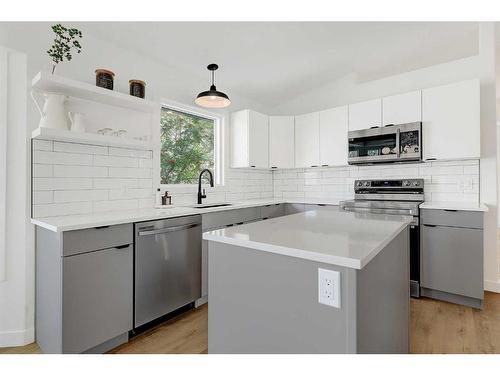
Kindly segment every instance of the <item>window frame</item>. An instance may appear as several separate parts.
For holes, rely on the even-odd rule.
[[[224,186],[224,159],[223,154],[224,150],[223,119],[223,115],[184,104],[169,100],[163,99],[160,102],[156,124],[153,134],[156,134],[153,148],[154,166],[154,175],[153,182],[155,183],[154,188],[160,187],[162,189],[189,188],[197,185],[197,183],[189,184],[161,184],[161,165],[160,161],[161,139],[161,110],[165,108],[184,113],[206,118],[214,121],[214,171],[212,171],[214,175],[214,186]]]

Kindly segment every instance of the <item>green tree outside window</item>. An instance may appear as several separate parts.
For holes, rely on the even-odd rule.
[[[179,112],[165,107],[161,111],[161,151],[160,155],[161,171],[161,184],[196,184],[199,174],[202,169],[207,168],[214,172],[214,126],[216,121],[188,113]]]

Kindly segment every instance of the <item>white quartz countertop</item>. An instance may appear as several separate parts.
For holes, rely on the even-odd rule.
[[[425,202],[418,206],[422,209],[445,209],[452,210],[467,211],[471,211],[488,212],[488,208],[486,205],[478,203],[456,202]]]
[[[146,208],[130,210],[123,210],[99,213],[76,215],[57,216],[51,217],[31,219],[31,223],[49,230],[56,232],[84,229],[100,226],[114,225],[177,217],[214,212],[231,210],[249,207],[263,206],[272,204],[289,203],[320,204],[335,205],[339,202],[326,199],[319,199],[315,200],[309,199],[269,199],[249,200],[237,202],[226,202],[232,205],[210,208],[195,208],[187,206],[172,206],[168,208]]]
[[[330,210],[319,210],[295,214],[263,221],[248,224],[204,233],[202,238],[211,241],[230,244],[267,252],[357,269],[361,269],[367,264],[412,221],[412,217],[406,216],[358,213]]]

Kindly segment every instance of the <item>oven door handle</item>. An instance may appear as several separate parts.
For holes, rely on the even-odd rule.
[[[155,235],[174,232],[184,230],[190,229],[201,225],[198,223],[195,224],[189,224],[177,226],[174,226],[156,230],[140,231],[138,233],[139,236]]]

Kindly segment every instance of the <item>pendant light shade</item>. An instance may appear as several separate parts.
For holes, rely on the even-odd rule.
[[[224,93],[217,90],[214,81],[214,76],[215,72],[218,68],[218,64],[211,64],[207,66],[208,70],[212,72],[212,83],[209,90],[199,93],[195,101],[196,104],[202,107],[211,108],[224,108],[230,106],[231,102],[228,96]]]

